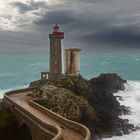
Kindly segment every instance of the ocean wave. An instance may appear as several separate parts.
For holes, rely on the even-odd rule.
[[[33,67],[34,66],[42,64],[40,63],[32,63],[34,64],[30,64],[29,67]]]
[[[0,99],[2,99],[5,93],[13,90],[25,88],[29,86],[30,85],[24,85],[22,86],[14,87],[7,89],[0,89]]]
[[[119,116],[124,119],[128,119],[130,123],[134,124],[136,126],[140,126],[140,81],[128,81],[128,84],[125,85],[125,90],[123,91],[118,91],[120,92],[113,94],[116,96],[121,96],[122,98],[120,101],[118,98],[118,100],[122,106],[123,105],[130,107],[131,112],[133,112],[129,115],[127,115]],[[135,131],[137,132],[133,132],[128,135],[120,136],[115,136],[111,138],[106,138],[103,140],[133,140],[131,139],[136,140],[140,140],[140,131]]]

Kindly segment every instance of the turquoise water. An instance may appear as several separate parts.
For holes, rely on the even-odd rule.
[[[35,80],[40,79],[40,72],[43,71],[48,71],[49,69],[49,57],[47,52],[42,53],[6,53],[0,54],[0,88],[1,90],[6,89],[28,85],[31,81]],[[82,51],[80,60],[81,62],[81,72],[84,77],[88,79],[98,76],[100,73],[113,72],[117,73],[122,77],[128,80],[140,80],[140,73],[139,75],[140,69],[140,52],[130,52],[132,51],[126,52],[92,52],[92,53]]]
[[[132,113],[131,115],[122,116],[120,117],[128,119],[132,124],[133,124],[140,127],[140,101],[139,103],[140,95],[139,93],[140,89],[140,52],[138,51],[126,51],[128,52],[123,51],[119,51],[93,52],[88,52],[82,51],[80,60],[81,62],[81,72],[84,77],[88,79],[100,75],[100,73],[113,72],[117,73],[123,78],[129,80],[126,89],[123,91],[119,91],[117,94],[123,98],[122,102],[120,102],[122,105],[129,106]],[[43,71],[48,71],[49,69],[49,56],[47,52],[43,52],[45,53],[8,53],[10,54],[4,53],[0,53],[0,98],[2,98],[4,93],[10,90],[16,89],[23,88],[23,86],[26,86],[32,81],[40,79],[40,72]],[[107,140],[129,140],[133,139],[138,140],[140,139],[140,131],[135,131],[137,132],[131,133],[130,135],[126,135],[119,137],[115,137],[105,139]]]

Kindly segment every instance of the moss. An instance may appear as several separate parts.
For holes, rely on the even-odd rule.
[[[45,85],[39,90],[43,90],[43,94],[46,96],[45,100],[47,101],[38,101],[39,104],[57,113],[62,116],[75,121],[81,121],[83,111],[81,110],[84,108],[88,108],[89,105],[87,100],[84,97],[75,95],[76,94],[67,89],[61,87],[57,87],[53,85]],[[89,109],[94,115],[95,115],[94,110]]]
[[[0,109],[0,128],[1,128],[9,124],[9,122],[12,118],[11,112],[10,114],[8,111],[7,111],[3,109]]]
[[[18,133],[17,133],[19,126],[18,128],[18,124],[16,120],[12,114],[11,112],[10,114],[10,112],[6,110],[1,107],[0,108],[0,139],[5,140],[18,140]]]

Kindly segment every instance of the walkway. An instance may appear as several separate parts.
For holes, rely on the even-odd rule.
[[[27,111],[31,113],[35,116],[37,117],[45,123],[50,123],[51,125],[58,126],[61,128],[62,128],[62,132],[64,140],[83,140],[84,138],[84,136],[80,133],[79,132],[67,127],[56,120],[55,120],[48,116],[44,114],[35,108],[28,104],[28,100],[29,96],[28,98],[27,94],[31,94],[33,92],[29,91],[27,92],[16,93],[14,94],[8,95],[12,100],[23,108],[27,110]]]

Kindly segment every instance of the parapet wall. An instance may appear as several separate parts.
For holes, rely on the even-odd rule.
[[[4,94],[4,97],[9,95],[18,93],[32,91],[34,89],[38,88],[38,86],[34,86],[34,87],[22,89],[19,89],[7,92]]]
[[[7,105],[14,114],[14,111],[12,110],[17,109],[21,111],[18,113],[23,112],[24,112],[25,115],[29,117],[27,118],[31,118],[29,119],[32,120],[33,123],[35,123],[40,126],[40,130],[41,128],[44,132],[44,136],[45,135],[49,137],[53,140],[63,140],[62,131],[62,129],[56,126],[52,126],[51,124],[45,123],[36,117],[31,113],[26,110],[19,105],[14,102],[8,95],[14,94],[17,93],[31,91],[32,89],[31,87],[30,89],[29,88],[25,89],[17,90],[5,93],[3,101],[5,107],[6,106],[7,108]]]
[[[38,100],[29,100],[29,104],[39,110],[43,113],[51,117],[55,120],[59,121],[60,122],[67,127],[70,128],[74,129],[74,130],[79,132],[83,135],[84,139],[85,140],[90,140],[90,132],[88,128],[83,125],[73,121],[67,119],[59,115],[44,107],[34,102]],[[23,108],[14,102],[8,95],[14,94],[17,93],[25,92],[32,91],[32,90],[38,88],[36,87],[32,87],[34,88],[29,88],[23,89],[7,92],[4,96],[3,102],[9,102],[10,104],[15,106],[26,113],[29,116],[33,119],[37,121],[36,122],[46,127],[48,130],[53,131],[54,134],[55,132],[55,136],[51,139],[54,140],[63,140],[62,133],[62,132],[61,128],[54,126],[51,125],[46,123],[45,124],[40,120],[34,116],[34,115],[27,111]],[[49,131],[45,132],[48,133],[48,132]]]
[[[74,130],[79,132],[84,136],[84,140],[90,140],[90,132],[88,128],[83,125],[73,121],[67,119],[57,114],[46,108],[42,106],[37,103],[34,102],[38,100],[29,100],[29,104],[31,105],[42,112],[43,113],[53,118],[53,119],[58,121],[61,122],[61,123],[69,128],[75,129]]]

